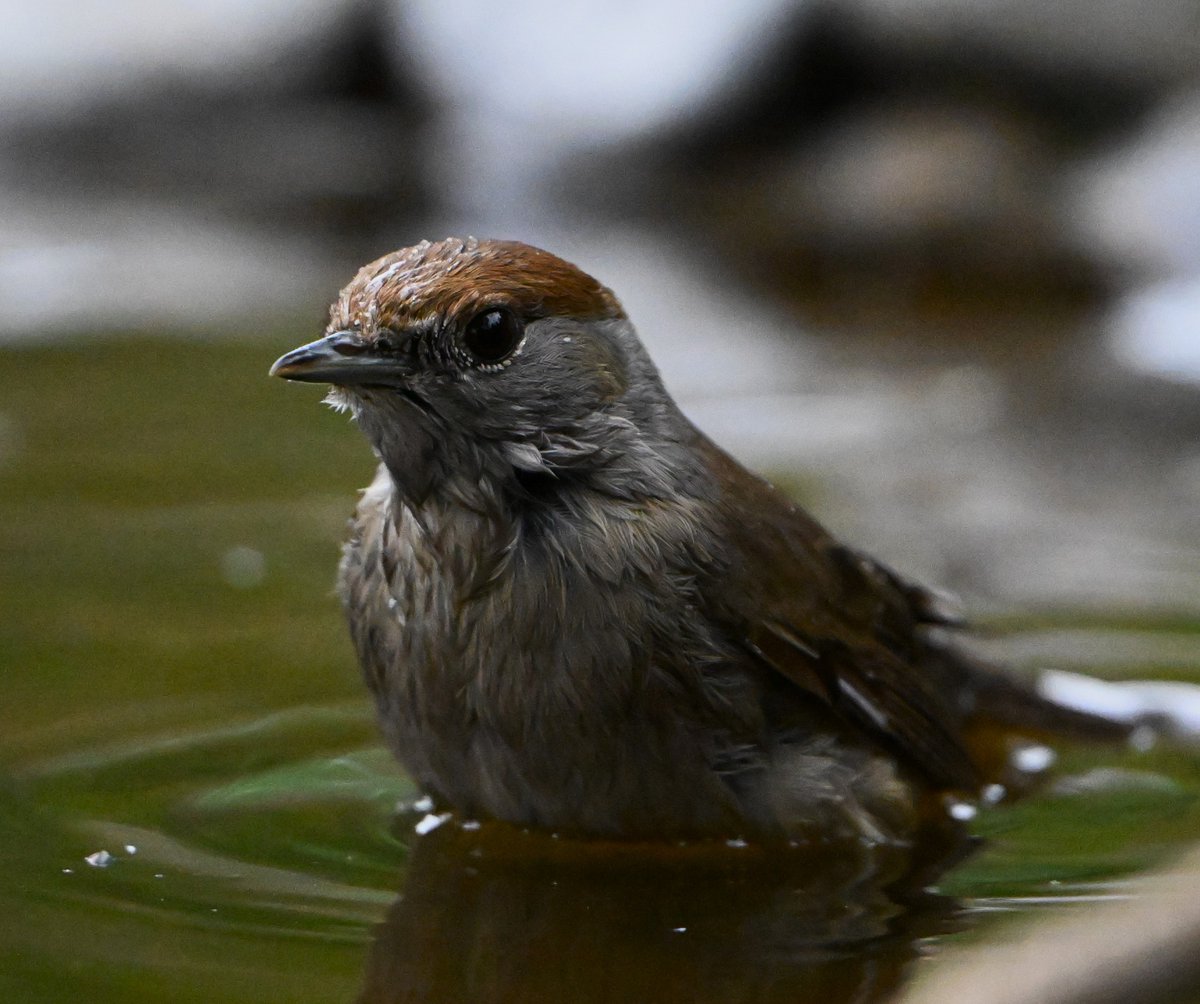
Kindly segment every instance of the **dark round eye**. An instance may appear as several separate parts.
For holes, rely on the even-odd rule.
[[[523,324],[508,308],[498,307],[482,310],[468,322],[462,336],[462,344],[477,364],[494,365],[502,362],[513,353],[520,343],[523,336]]]

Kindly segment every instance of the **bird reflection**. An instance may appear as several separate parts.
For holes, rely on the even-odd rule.
[[[374,936],[359,1004],[414,1002],[721,1002],[855,1002],[881,999],[899,987],[921,936],[945,931],[952,918],[953,901],[920,891],[940,865],[963,854],[961,839],[945,843],[934,856],[926,847],[919,861],[906,849],[848,844],[818,844],[772,850],[726,844],[658,845],[566,840],[491,823],[468,831],[451,822],[416,842],[403,891]]]

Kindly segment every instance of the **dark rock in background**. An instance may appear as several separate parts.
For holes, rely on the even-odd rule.
[[[106,67],[90,66],[82,33],[59,30],[58,76],[52,66],[39,87],[0,92],[0,337],[27,338],[82,331],[126,328],[251,330],[261,323],[319,315],[350,261],[374,257],[391,245],[385,232],[396,218],[418,218],[430,206],[424,161],[428,101],[389,51],[385,7],[350,2],[311,9],[299,3],[281,3],[268,8],[227,10],[231,24],[219,25],[194,11],[192,25],[165,9],[139,20],[140,35],[113,37],[114,54]],[[116,6],[112,34],[134,13]]]

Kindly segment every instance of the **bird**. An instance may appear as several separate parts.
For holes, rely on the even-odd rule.
[[[849,838],[871,844],[906,844],[951,801],[974,799],[995,772],[995,756],[978,737],[1014,732],[1114,730],[1111,723],[1052,704],[1025,682],[966,653],[960,616],[940,595],[838,539],[783,492],[742,466],[694,425],[676,405],[614,292],[551,252],[516,241],[450,238],[397,250],[361,268],[333,303],[324,336],[279,357],[269,372],[286,380],[330,384],[328,403],[351,414],[378,458],[377,474],[357,504],[339,567],[338,589],[357,657],[385,740],[404,768],[438,805],[461,815],[584,837],[637,840]]]

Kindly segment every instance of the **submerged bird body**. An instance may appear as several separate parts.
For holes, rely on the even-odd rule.
[[[512,242],[452,240],[405,249],[364,267],[334,304],[327,337],[284,356],[272,371],[291,379],[333,383],[333,403],[350,408],[381,460],[378,476],[359,502],[338,581],[359,661],[390,747],[414,777],[441,802],[465,813],[570,832],[622,836],[784,836],[813,832],[898,841],[913,833],[924,794],[974,791],[982,778],[964,737],[985,691],[1036,714],[1040,699],[959,655],[945,637],[948,620],[931,594],[838,542],[788,499],[713,445],[678,411],[613,294],[577,269],[545,252]]]

